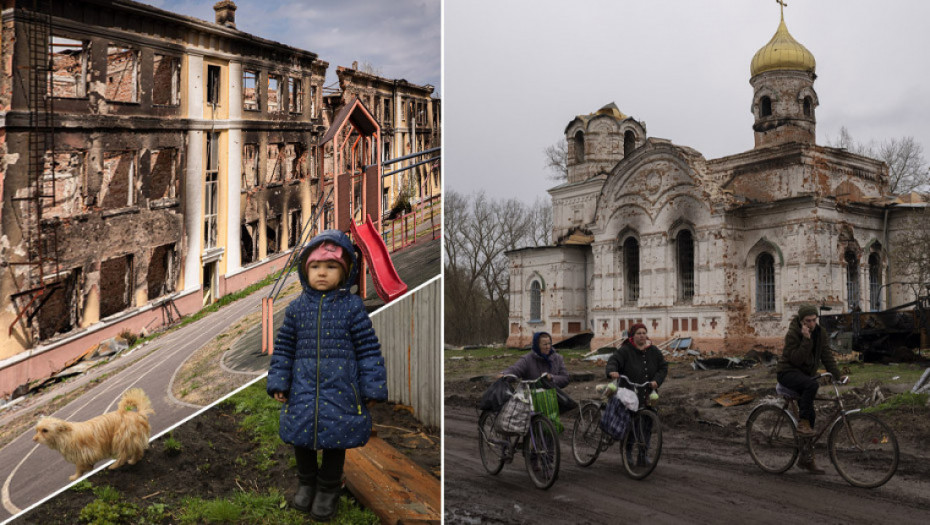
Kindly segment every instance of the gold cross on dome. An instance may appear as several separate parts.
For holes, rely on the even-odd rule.
[[[787,3],[783,0],[775,0],[776,2],[776,3],[780,4],[781,8],[780,7],[781,11],[782,17],[783,15],[783,10],[786,5],[787,7]]]

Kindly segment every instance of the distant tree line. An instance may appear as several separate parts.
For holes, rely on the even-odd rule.
[[[468,196],[450,189],[444,193],[444,246],[445,342],[457,345],[502,343],[507,337],[509,302],[509,261],[504,252],[524,247],[549,245],[552,225],[551,206],[547,199],[539,198],[530,205],[516,199],[492,199],[482,191]]]

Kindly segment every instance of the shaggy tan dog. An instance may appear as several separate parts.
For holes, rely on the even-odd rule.
[[[147,416],[154,413],[150,401],[142,389],[136,388],[127,391],[120,400],[116,411],[101,415],[84,422],[70,422],[51,417],[44,417],[39,420],[33,440],[61,453],[66,460],[76,465],[77,472],[68,479],[73,481],[92,469],[95,463],[111,457],[116,460],[108,469],[115,469],[127,463],[131,465],[141,459],[149,445],[150,427]]]

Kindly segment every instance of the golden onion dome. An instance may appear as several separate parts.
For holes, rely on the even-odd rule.
[[[815,59],[812,53],[792,37],[788,31],[782,15],[779,26],[771,40],[754,55],[751,64],[751,75],[754,76],[761,73],[774,70],[788,70],[814,72],[816,65]]]

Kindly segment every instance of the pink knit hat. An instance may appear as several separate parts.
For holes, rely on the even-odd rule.
[[[337,262],[342,266],[344,273],[348,274],[348,269],[344,257],[344,249],[339,245],[329,242],[323,242],[312,251],[305,261],[305,270],[309,275],[309,263],[316,261],[328,261],[332,260]]]

